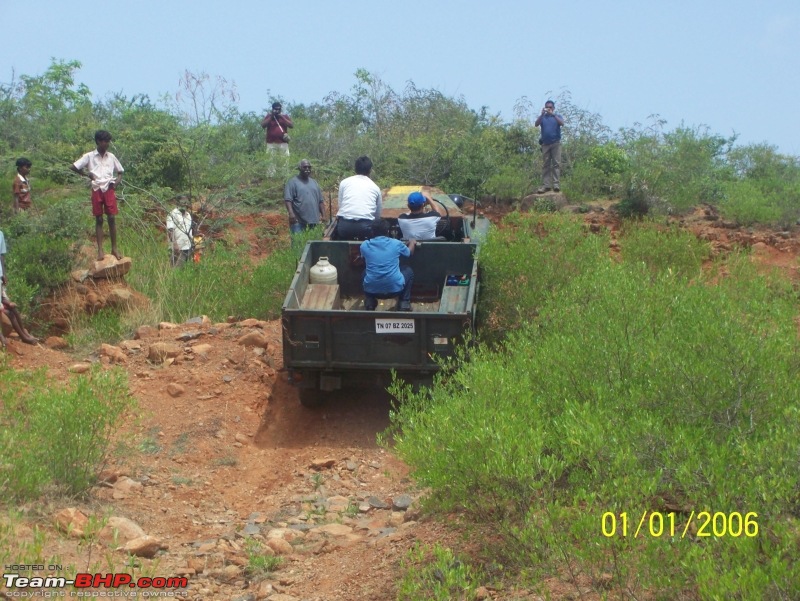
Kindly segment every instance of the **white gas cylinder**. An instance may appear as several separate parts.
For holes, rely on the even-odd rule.
[[[337,268],[328,261],[328,257],[322,256],[314,266],[310,268],[310,284],[321,284],[334,285],[338,283],[338,275]]]

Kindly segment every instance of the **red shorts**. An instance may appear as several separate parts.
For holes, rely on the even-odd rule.
[[[116,196],[114,188],[110,187],[104,192],[101,190],[93,190],[91,197],[93,215],[96,217],[104,214],[113,216],[118,214],[118,209]]]

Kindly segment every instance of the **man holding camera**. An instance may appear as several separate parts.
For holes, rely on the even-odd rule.
[[[289,116],[282,113],[282,106],[280,102],[274,102],[272,105],[272,110],[262,121],[260,126],[266,130],[266,142],[268,151],[279,151],[288,157],[289,153],[288,143],[290,139],[287,130],[293,127],[293,123]]]
[[[561,128],[565,123],[563,117],[555,112],[555,103],[548,99],[540,115],[535,122],[535,127],[541,127],[540,144],[543,156],[542,185],[536,192],[540,194],[553,190],[559,193],[560,189]]]

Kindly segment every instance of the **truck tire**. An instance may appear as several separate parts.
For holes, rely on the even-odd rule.
[[[302,406],[312,409],[319,408],[324,402],[326,395],[316,388],[299,388],[299,399]]]

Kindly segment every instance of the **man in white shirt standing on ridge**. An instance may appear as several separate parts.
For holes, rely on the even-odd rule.
[[[380,188],[369,178],[373,165],[371,160],[367,155],[356,158],[355,165],[356,175],[346,178],[340,182],[338,197],[337,230],[336,238],[342,240],[368,240],[371,236],[371,226],[373,221],[380,219],[382,206],[382,196]]]

